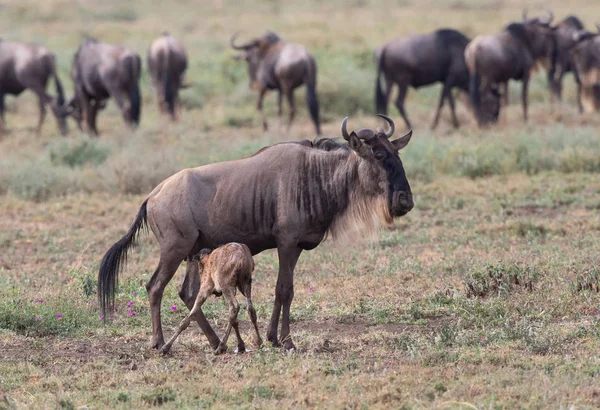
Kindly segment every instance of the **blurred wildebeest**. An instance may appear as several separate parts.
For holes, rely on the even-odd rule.
[[[162,35],[153,41],[147,53],[147,62],[153,86],[156,91],[159,108],[161,112],[167,111],[174,121],[176,118],[176,106],[179,102],[178,94],[183,85],[184,75],[187,68],[188,59],[186,51],[182,44],[165,31]]]
[[[522,103],[525,122],[527,119],[527,97],[530,72],[536,62],[540,62],[547,67],[551,58],[554,41],[551,29],[549,25],[553,18],[552,12],[548,10],[548,16],[544,18],[540,17],[531,19],[527,19],[524,11],[522,23],[511,23],[500,33],[487,36],[478,36],[469,43],[465,50],[465,59],[470,75],[469,93],[476,116],[480,125],[485,125],[481,115],[481,90],[485,90],[494,85],[505,84],[505,98],[507,98],[508,80],[513,79],[522,81]]]
[[[236,50],[243,50],[242,54],[235,57],[237,59],[243,59],[247,61],[251,87],[259,92],[256,108],[260,111],[264,129],[267,130],[267,123],[263,111],[263,100],[267,90],[278,90],[278,116],[282,116],[282,99],[284,94],[290,106],[288,129],[291,125],[295,115],[294,89],[302,85],[306,85],[306,99],[310,114],[315,126],[317,135],[320,135],[319,107],[316,92],[316,82],[317,68],[315,60],[306,48],[299,44],[288,43],[284,41],[274,32],[268,32],[262,36],[241,45],[236,45],[235,40],[239,33],[235,33],[231,38],[230,43],[231,47]]]
[[[67,132],[66,118],[68,115],[68,111],[65,105],[65,99],[62,85],[57,74],[55,54],[38,45],[0,40],[0,133],[4,128],[4,98],[6,94],[18,95],[26,89],[33,91],[38,96],[40,114],[36,132],[39,136],[46,114],[46,105],[50,106],[52,112],[57,119],[59,130],[64,136]],[[56,91],[56,98],[46,93],[46,86],[50,76],[54,79]]]
[[[580,107],[587,112],[596,111],[600,110],[600,25],[597,25],[598,32],[594,33],[582,30],[573,34],[573,38],[576,44],[571,51],[574,71],[576,72],[579,79],[581,89],[579,93],[580,99]]]
[[[141,59],[139,55],[130,49],[124,46],[101,43],[94,39],[89,38],[84,41],[75,54],[71,71],[71,77],[73,81],[75,90],[75,96],[69,103],[73,109],[73,115],[77,121],[80,130],[82,117],[87,124],[88,130],[93,134],[97,134],[96,119],[98,110],[104,107],[108,98],[113,97],[116,101],[126,122],[132,126],[137,126],[140,120],[141,108],[141,99],[138,81],[141,73]]]
[[[455,105],[451,90],[454,86],[468,92],[469,77],[464,58],[464,50],[470,40],[464,35],[458,31],[450,29],[441,29],[429,34],[395,39],[377,50],[376,109],[378,113],[387,114],[387,105],[394,84],[398,84],[399,90],[396,105],[408,128],[412,127],[404,108],[404,102],[409,86],[416,88],[438,82],[442,82],[443,86],[432,128],[437,126],[441,110],[446,98],[449,102],[454,126],[459,127],[455,112]],[[382,73],[385,80],[385,92],[383,92],[380,80]]]
[[[279,274],[276,287],[274,306],[267,339],[277,345],[282,341],[286,349],[294,348],[289,329],[290,308],[294,293],[293,274],[296,263],[302,251],[315,249],[329,233],[332,238],[363,237],[367,229],[392,222],[393,218],[405,215],[414,207],[412,193],[398,152],[409,143],[412,132],[394,141],[389,141],[395,129],[392,119],[384,116],[390,126],[388,131],[364,129],[349,133],[346,128],[347,116],[342,123],[342,135],[348,144],[326,139],[314,142],[306,141],[276,144],[262,149],[250,157],[183,170],[166,179],[153,190],[142,204],[128,232],[108,250],[101,262],[98,277],[98,293],[103,312],[113,307],[118,272],[125,262],[128,250],[136,241],[138,233],[148,223],[160,244],[160,263],[147,284],[153,328],[153,346],[158,349],[164,345],[160,309],[163,291],[184,259],[189,259],[203,248],[215,248],[228,242],[239,242],[248,246],[253,255],[268,249],[277,248],[279,259]],[[192,309],[200,284],[186,275],[180,294],[187,307]],[[200,310],[195,317],[214,349],[218,348],[219,340]],[[279,318],[282,313],[281,339],[277,338]]]
[[[551,28],[554,35],[555,47],[553,51],[552,62],[547,70],[548,82],[552,95],[560,100],[562,97],[562,80],[564,75],[569,72],[573,71],[576,83],[579,84],[579,80],[572,68],[571,54],[571,50],[575,44],[573,34],[584,29],[582,22],[575,16],[568,16],[556,25]],[[580,105],[578,95],[578,104]]]

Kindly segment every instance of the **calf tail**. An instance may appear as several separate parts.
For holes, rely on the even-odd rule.
[[[375,99],[376,107],[376,113],[387,114],[387,95],[384,95],[381,84],[380,79],[382,73],[385,55],[385,46],[381,50],[378,60],[377,66],[376,87]]]
[[[128,232],[107,251],[101,262],[98,275],[98,296],[102,311],[102,315],[106,318],[106,311],[114,309],[115,292],[118,282],[118,274],[127,261],[127,253],[130,247],[135,245],[139,232],[143,228],[147,228],[147,198],[142,204],[135,219]]]
[[[129,88],[130,110],[130,118],[133,125],[137,126],[140,122],[141,110],[141,99],[139,85],[139,79],[141,63],[139,56],[128,56],[124,61],[129,78]]]
[[[316,129],[317,135],[321,135],[320,125],[319,110],[319,105],[316,93],[316,79],[317,69],[314,60],[309,63],[308,67],[309,67],[305,80],[306,88],[306,99],[307,105],[309,109],[311,117]]]

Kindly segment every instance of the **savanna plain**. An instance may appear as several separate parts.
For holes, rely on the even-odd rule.
[[[76,1],[4,1],[0,18],[2,38],[38,42],[55,52],[67,94],[73,95],[69,73],[72,57],[84,34],[130,46],[144,56],[151,40],[167,29],[187,47],[190,60],[180,122],[171,123],[159,114],[146,70],[141,77],[143,102],[141,126],[133,132],[125,127],[113,101],[98,117],[99,138],[91,138],[72,127],[69,137],[60,137],[49,114],[40,137],[36,137],[37,103],[31,94],[7,99],[7,132],[0,138],[0,408],[307,408],[600,408],[600,114],[578,114],[572,75],[565,77],[564,101],[551,104],[543,72],[534,74],[530,91],[530,120],[523,123],[517,83],[511,85],[511,101],[495,127],[478,130],[462,96],[457,104],[461,129],[452,129],[447,106],[437,131],[429,130],[440,86],[411,90],[406,105],[415,127],[413,139],[401,155],[414,195],[415,209],[376,235],[341,245],[328,242],[302,255],[296,269],[291,327],[297,351],[290,353],[268,346],[243,354],[234,354],[232,338],[229,353],[216,357],[196,325],[179,338],[170,356],[162,357],[150,348],[151,326],[145,285],[159,261],[155,237],[143,234],[122,275],[116,301],[117,311],[103,324],[96,294],[98,265],[105,251],[126,232],[146,194],[166,177],[183,168],[251,155],[262,147],[282,140],[315,139],[301,89],[297,96],[299,112],[290,132],[277,119],[274,94],[264,102],[271,129],[263,133],[243,61],[235,61],[227,40],[238,29],[245,40],[272,28],[286,40],[304,44],[315,55],[319,69],[317,86],[325,137],[339,137],[342,117],[350,115],[349,128],[374,127],[375,47],[394,37],[452,27],[472,36],[497,32],[506,24],[520,19],[523,2],[459,0],[241,1]],[[263,337],[272,308],[277,270],[276,252],[267,251],[255,257],[254,301]],[[591,28],[600,14],[598,1],[526,2],[531,14],[550,6],[559,20],[572,12]],[[163,321],[167,338],[187,312],[177,293],[184,272],[182,267],[168,286],[163,301]],[[226,324],[227,308],[221,299],[211,298],[202,309],[221,336]],[[239,316],[244,337],[251,341],[249,322],[243,308]],[[401,129],[402,120],[393,106],[389,112]]]

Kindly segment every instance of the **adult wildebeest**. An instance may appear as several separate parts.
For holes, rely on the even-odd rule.
[[[159,265],[147,284],[153,328],[153,347],[160,348],[164,343],[160,314],[160,306],[164,289],[183,260],[191,257],[203,248],[215,248],[228,242],[239,242],[248,246],[253,255],[267,249],[278,248],[279,269],[274,306],[267,337],[273,344],[280,344],[277,335],[279,319],[282,311],[281,341],[287,349],[293,348],[289,327],[290,307],[294,293],[293,274],[296,263],[302,251],[316,248],[328,233],[334,238],[351,234],[363,236],[365,228],[372,228],[379,223],[390,223],[393,217],[403,216],[413,208],[412,193],[398,154],[409,142],[412,132],[394,141],[388,141],[394,131],[394,122],[383,115],[390,125],[389,131],[363,129],[349,134],[346,129],[347,117],[342,123],[342,135],[349,144],[341,144],[331,140],[293,142],[276,144],[262,149],[252,156],[243,159],[218,163],[180,171],[159,184],[142,204],[130,229],[105,255],[100,265],[98,280],[98,295],[103,311],[113,306],[117,275],[126,259],[128,249],[134,244],[140,229],[148,224],[159,242],[161,255]],[[180,294],[188,308],[192,308],[199,285],[186,275]],[[219,340],[200,310],[195,317],[214,348],[218,348]]]
[[[140,120],[141,108],[141,97],[138,83],[141,71],[141,59],[139,55],[130,49],[124,46],[102,43],[88,37],[78,49],[74,57],[71,74],[75,90],[75,97],[70,103],[73,109],[73,115],[77,121],[80,129],[82,116],[87,124],[88,129],[92,134],[97,135],[96,118],[98,110],[104,107],[108,98],[113,97],[116,101],[126,123],[136,127]]]
[[[441,110],[446,98],[449,102],[452,115],[452,121],[455,128],[459,126],[455,111],[454,99],[451,91],[454,86],[468,92],[469,77],[464,58],[464,50],[470,40],[464,35],[458,31],[450,29],[441,29],[429,34],[395,39],[377,50],[376,108],[377,112],[387,114],[387,104],[394,84],[398,84],[399,90],[396,105],[408,128],[412,127],[405,111],[404,102],[409,86],[416,88],[438,82],[442,82],[443,86],[432,128],[437,126]],[[380,78],[383,74],[385,81],[385,93],[382,89]]]
[[[571,50],[575,44],[573,37],[574,33],[578,32],[584,28],[582,23],[576,16],[568,16],[552,28],[555,43],[555,47],[553,51],[553,60],[547,71],[548,78],[548,82],[552,95],[560,100],[562,97],[562,80],[564,75],[569,72],[573,71],[572,66]],[[579,79],[574,71],[575,81],[579,85]],[[578,96],[578,103],[581,109]]]
[[[179,102],[179,89],[183,86],[183,82],[188,60],[186,51],[182,44],[165,31],[161,36],[153,41],[147,53],[147,62],[153,86],[156,91],[159,108],[161,112],[167,111],[174,121],[176,118],[176,106]]]
[[[36,132],[39,136],[46,114],[46,105],[50,106],[52,112],[57,119],[59,130],[64,136],[67,132],[66,118],[69,112],[65,106],[65,99],[62,85],[57,74],[55,55],[39,45],[0,40],[0,132],[4,131],[4,98],[6,94],[18,95],[26,89],[33,91],[38,96],[40,114]],[[56,91],[56,98],[46,93],[46,86],[50,76],[54,79]]]
[[[235,33],[231,38],[230,44],[233,49],[244,51],[241,55],[236,56],[237,59],[243,59],[247,61],[251,87],[259,92],[257,108],[260,112],[264,130],[267,130],[267,124],[263,109],[263,100],[267,90],[278,90],[278,116],[282,116],[282,99],[284,94],[290,107],[288,130],[295,116],[294,89],[304,84],[306,88],[306,99],[310,114],[315,126],[317,135],[320,135],[319,107],[316,92],[316,82],[317,68],[315,60],[305,47],[299,44],[288,43],[284,41],[274,32],[268,32],[262,36],[239,46],[235,44],[235,40],[239,33]]]
[[[527,119],[527,95],[530,72],[537,61],[550,59],[554,43],[549,25],[553,18],[552,12],[548,11],[548,17],[527,19],[524,11],[523,23],[511,23],[501,32],[495,35],[479,36],[469,43],[465,50],[465,59],[470,75],[469,93],[476,116],[480,125],[484,125],[481,114],[480,103],[481,90],[497,84],[508,83],[509,79],[522,80],[522,103],[525,122]],[[509,87],[505,86],[505,99]]]
[[[573,67],[579,79],[579,90],[578,94],[580,107],[581,111],[590,112],[600,110],[600,25],[597,25],[598,33],[592,33],[584,30],[574,33],[573,38],[576,44],[572,50],[572,57]]]

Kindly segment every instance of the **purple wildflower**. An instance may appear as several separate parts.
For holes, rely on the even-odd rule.
[[[41,318],[40,317],[36,317],[35,320],[37,321],[41,321]]]
[[[62,314],[58,313],[57,312],[56,317],[57,319],[61,319],[62,318]]]
[[[100,316],[100,320],[102,320],[106,317],[103,315],[102,315]]]
[[[44,303],[46,301],[42,298],[41,298],[37,301],[40,303]]]
[[[110,319],[113,319],[114,318],[114,314],[110,314]]]
[[[128,302],[127,307],[131,307],[134,303],[135,302],[132,301]]]
[[[175,305],[171,306],[171,310],[174,311],[178,310],[177,309],[177,307],[178,306]]]
[[[129,312],[131,316],[135,316],[136,314],[136,312],[135,311],[131,311]]]
[[[311,285],[308,289],[309,291],[313,291],[313,287]]]
[[[137,295],[137,291],[133,291],[132,294],[133,295]]]

